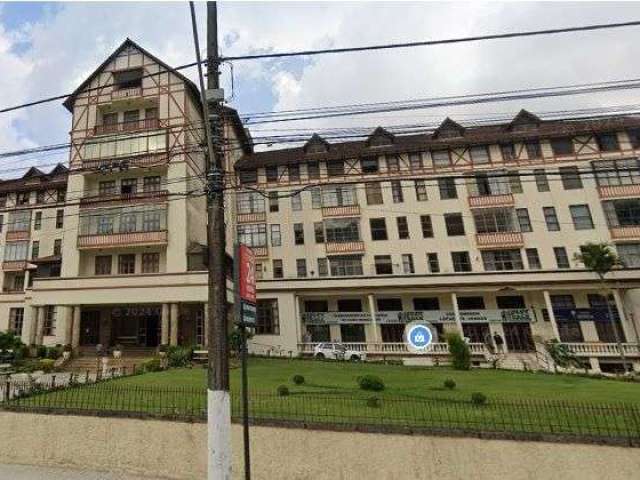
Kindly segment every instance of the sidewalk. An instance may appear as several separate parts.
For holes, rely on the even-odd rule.
[[[58,468],[39,467],[15,465],[0,465],[0,480],[162,480],[157,477],[142,477],[123,474],[90,471],[74,470]]]

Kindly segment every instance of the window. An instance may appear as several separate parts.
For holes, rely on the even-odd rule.
[[[607,152],[614,151],[618,151],[620,148],[618,140],[617,133],[613,132],[606,133],[602,133],[596,134],[596,140],[600,151]]]
[[[373,241],[382,240],[387,240],[388,238],[386,227],[386,223],[385,218],[371,218],[370,221],[371,236]]]
[[[126,195],[133,195],[137,193],[137,178],[129,178],[127,179],[122,179],[121,184],[120,190],[121,194]]]
[[[333,256],[329,258],[330,270],[332,276],[350,276],[361,275],[363,274],[362,259],[360,256],[352,255],[344,255],[342,256]]]
[[[34,222],[34,230],[40,230],[42,226],[42,212],[40,211],[35,213]]]
[[[454,178],[447,177],[443,177],[438,179],[438,185],[441,199],[454,199],[458,198],[457,193],[455,182]]]
[[[413,299],[413,306],[415,311],[431,311],[440,310],[439,298],[435,297],[417,297]]]
[[[17,211],[12,211],[9,213],[8,226],[8,231],[12,232],[15,231],[29,231],[31,226],[31,210],[19,210]]]
[[[414,263],[412,254],[402,254],[402,258],[403,272],[405,274],[414,274],[415,272]]]
[[[4,224],[4,215],[0,215],[0,232],[4,231],[3,230]]]
[[[402,183],[398,180],[393,180],[395,181],[391,181],[391,187],[393,203],[401,203],[404,201],[403,194]]]
[[[255,333],[258,334],[279,335],[279,318],[278,303],[277,299],[262,299],[257,300],[256,309],[256,318]]]
[[[337,185],[335,186],[330,186],[322,188],[322,207],[336,207],[357,205],[357,197],[355,185]]]
[[[472,146],[470,149],[470,153],[471,159],[473,164],[485,164],[490,163],[490,157],[489,150],[487,146]]]
[[[270,224],[271,241],[271,245],[274,247],[281,246],[281,232],[280,225],[278,224],[272,224],[271,226]]]
[[[448,236],[461,236],[465,235],[465,232],[463,218],[461,213],[452,213],[448,214],[445,214],[444,217],[447,233]]]
[[[525,142],[525,146],[527,153],[528,159],[537,159],[542,157],[541,148],[539,140],[530,140]]]
[[[510,185],[511,185],[510,177],[506,177],[505,173],[498,171],[499,172],[481,173],[476,174],[472,182],[468,183],[469,193],[473,196],[478,196],[501,195],[511,193]]]
[[[297,193],[291,197],[291,207],[293,211],[301,211],[302,209],[302,197],[301,193]]]
[[[523,193],[523,190],[521,181],[520,176],[518,171],[512,171],[507,175],[509,175],[508,179],[509,181],[510,189],[511,193]]]
[[[374,258],[375,271],[376,275],[388,275],[393,274],[393,267],[392,260],[390,255],[375,255]]]
[[[300,181],[300,169],[299,165],[289,165],[288,168],[288,173],[289,181],[292,182],[296,182]]]
[[[624,267],[629,268],[636,267],[640,267],[640,243],[629,243],[627,244],[618,244],[616,247],[621,262]]]
[[[314,222],[314,231],[315,241],[316,243],[321,244],[325,242],[324,230],[324,226],[323,222]]]
[[[317,259],[318,267],[318,276],[320,277],[324,277],[328,276],[328,263],[327,258],[319,258]]]
[[[56,333],[56,323],[57,311],[55,306],[45,306],[45,315],[43,329],[43,336],[54,336]]]
[[[17,242],[6,242],[4,250],[4,261],[22,261],[27,259],[29,247],[29,241],[19,241]]]
[[[261,213],[265,211],[265,201],[263,196],[257,192],[239,192],[236,198],[236,205],[238,214],[242,214]]]
[[[369,157],[365,157],[360,159],[361,169],[363,174],[377,173],[379,170],[378,160],[377,156],[371,156]]]
[[[640,148],[640,128],[635,128],[637,129],[631,129],[627,131],[627,134],[629,138],[632,148],[636,149]]]
[[[317,187],[310,189],[311,195],[312,209],[320,209],[322,206],[322,196],[321,189]]]
[[[542,268],[540,259],[537,248],[528,248],[525,250],[529,269],[533,270],[537,270]]]
[[[160,254],[156,252],[154,253],[142,253],[142,273],[158,273],[160,270]]]
[[[143,72],[141,68],[137,68],[135,69],[126,70],[122,71],[114,72],[114,85],[119,89],[140,88],[142,85],[142,80]]]
[[[423,237],[424,238],[433,238],[434,234],[430,215],[421,215],[420,218],[421,226]]]
[[[283,263],[281,259],[273,259],[272,262],[273,274],[273,278],[283,278],[284,274],[283,267]]]
[[[451,162],[450,154],[449,150],[435,150],[430,152],[432,157],[434,167],[446,167],[450,166]]]
[[[329,177],[336,176],[340,176],[344,175],[345,171],[344,166],[344,162],[341,160],[331,160],[326,162],[327,174]]]
[[[593,229],[594,226],[590,211],[589,206],[585,204],[581,205],[573,205],[569,206],[570,211],[574,226],[575,230],[586,230]]]
[[[381,184],[378,182],[371,182],[365,184],[365,189],[367,204],[370,205],[374,205],[383,204],[383,198]]]
[[[150,107],[145,109],[145,119],[148,120],[156,119],[158,116],[158,109],[154,107]]]
[[[278,167],[276,166],[267,166],[266,168],[265,166],[265,171],[266,181],[269,183],[277,182],[279,177],[278,172]]]
[[[33,259],[37,259],[39,256],[39,248],[40,246],[39,241],[33,241],[32,243],[31,258]]]
[[[573,166],[571,167],[560,167],[559,170],[563,186],[565,190],[579,189],[583,188],[582,182],[579,171],[578,172],[578,167]]]
[[[521,256],[521,253],[519,249],[511,249],[507,250],[483,250],[481,253],[485,271],[497,271],[520,270],[524,269]]]
[[[42,191],[36,191],[36,204],[40,204],[45,203],[45,191],[40,190]]]
[[[427,253],[427,261],[429,273],[439,273],[440,269],[438,255],[436,252],[431,252]]]
[[[504,143],[500,145],[500,147],[503,159],[506,162],[512,161],[516,159],[515,148],[513,143]]]
[[[266,224],[248,224],[246,225],[238,225],[237,230],[238,238],[238,242],[246,245],[250,247],[267,247],[266,228]]]
[[[144,177],[143,182],[143,190],[146,194],[146,192],[156,192],[160,191],[161,187],[161,176],[150,176],[148,177]]]
[[[116,193],[116,183],[113,179],[109,181],[103,181],[99,182],[98,191],[98,195],[103,196],[112,195]]]
[[[7,203],[7,195],[5,194],[0,194],[0,207],[6,207]]]
[[[557,268],[562,269],[566,269],[570,268],[570,264],[566,249],[567,248],[561,247],[554,247],[554,253],[556,260]]]
[[[125,233],[135,232],[137,229],[137,217],[135,213],[131,214],[132,213],[127,213],[120,216],[120,232]]]
[[[636,184],[640,184],[640,162],[636,159],[624,159],[620,160],[612,160],[593,162],[593,167],[595,171],[595,178],[599,186],[614,186]]]
[[[516,231],[513,210],[506,208],[493,208],[491,209],[479,209],[474,211],[473,215],[476,231],[478,233],[487,233],[510,232]]]
[[[157,211],[150,210],[148,211],[144,211],[142,217],[142,231],[160,231],[162,228],[162,211]]]
[[[397,155],[386,155],[385,157],[387,168],[387,172],[399,172],[400,170],[399,155],[395,154]]]
[[[105,256],[95,256],[95,275],[110,275],[112,271],[112,258],[109,254]]]
[[[360,241],[359,219],[355,218],[346,218],[344,219],[327,219],[324,223],[326,242],[333,243],[342,243]]]
[[[302,258],[303,259],[296,259],[296,265],[297,277],[299,278],[303,278],[307,276],[307,272],[306,259]]]
[[[319,179],[320,177],[320,170],[319,163],[317,162],[308,162],[307,165],[307,171],[308,177],[310,180],[315,179]]]
[[[129,111],[125,111],[123,118],[125,124],[124,127],[125,129],[136,128],[139,120],[140,114],[139,110],[133,110]]]
[[[279,211],[279,201],[278,192],[276,191],[272,191],[268,193],[269,205],[269,211],[274,213]]]
[[[62,210],[57,210],[56,213],[56,229],[58,229],[63,228],[64,216],[64,211]]]
[[[17,308],[10,308],[9,313],[9,331],[15,335],[20,336],[22,335],[24,320],[24,308],[19,307]]]
[[[466,297],[460,296],[457,300],[458,306],[460,310],[482,310],[486,309],[484,299],[482,296],[470,296]]]
[[[555,207],[543,207],[543,212],[548,232],[549,231],[560,231],[560,226],[556,212]]]
[[[532,226],[527,208],[516,208],[516,213],[518,221],[520,231],[525,233],[533,231]]]
[[[98,216],[97,221],[96,230],[96,234],[113,234],[114,217],[111,215]]]
[[[297,223],[293,225],[294,233],[294,242],[296,245],[300,245],[304,244],[304,233],[303,224],[301,223]]]
[[[398,235],[399,239],[409,239],[410,237],[409,229],[407,219],[408,218],[403,216],[401,217],[397,217],[396,219],[398,231]]]
[[[568,155],[574,153],[573,140],[569,137],[563,137],[561,138],[555,138],[550,140],[551,147],[554,155]]]
[[[257,182],[257,170],[244,170],[239,172],[239,177],[240,183],[241,185],[256,184]]]
[[[534,169],[533,171],[536,185],[538,192],[546,192],[550,191],[550,189],[546,173],[544,169]]]
[[[453,266],[455,272],[471,272],[472,270],[471,262],[470,260],[469,253],[465,251],[459,252],[452,252],[451,254]]]
[[[425,180],[415,180],[415,184],[416,200],[419,201],[428,201],[427,188]]]
[[[56,199],[58,203],[61,203],[65,201],[66,197],[66,189],[62,188],[63,189],[58,189],[56,193]]]
[[[29,204],[30,198],[30,192],[21,192],[16,194],[16,205],[25,205]]]
[[[640,225],[640,199],[626,199],[624,200],[606,201],[602,202],[603,207],[608,225],[611,227],[626,226],[635,226]]]
[[[410,153],[409,156],[409,161],[411,170],[418,170],[423,168],[423,163],[422,154],[420,153]]]
[[[124,254],[118,256],[118,274],[135,274],[135,254]]]

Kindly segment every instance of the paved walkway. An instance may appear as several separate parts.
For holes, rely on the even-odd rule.
[[[163,480],[156,477],[141,477],[114,473],[51,468],[13,465],[0,465],[0,480]]]

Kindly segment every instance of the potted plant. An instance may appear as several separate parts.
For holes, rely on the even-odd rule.
[[[123,348],[121,344],[116,344],[113,350],[113,355],[114,359],[119,359],[123,356],[122,355]]]
[[[71,357],[73,349],[71,344],[67,344],[63,346],[62,357],[65,362],[69,360]]]

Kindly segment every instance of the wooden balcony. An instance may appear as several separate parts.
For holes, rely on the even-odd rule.
[[[83,159],[81,164],[85,168],[96,169],[104,168],[108,170],[111,168],[115,168],[125,162],[130,166],[137,167],[146,167],[164,165],[168,163],[169,158],[167,152],[163,152],[159,153],[148,153],[129,157],[115,158]]]
[[[157,190],[159,191],[140,192],[133,194],[124,194],[98,195],[82,198],[80,201],[80,209],[116,206],[126,204],[142,204],[162,202],[166,201],[168,196],[168,190]]]
[[[237,214],[237,223],[241,224],[246,223],[264,223],[266,220],[266,212],[259,212],[255,213]]]
[[[23,271],[27,269],[27,260],[19,260],[17,261],[4,261],[2,264],[2,271],[12,272]]]
[[[629,185],[605,186],[599,186],[598,189],[599,195],[601,199],[610,199],[623,198],[640,197],[640,184],[633,184]]]
[[[476,241],[478,248],[504,248],[513,247],[518,248],[524,246],[524,239],[522,233],[518,232],[498,232],[494,233],[476,233]]]
[[[509,193],[508,194],[492,195],[487,195],[469,196],[468,198],[469,208],[483,208],[506,207],[514,206],[515,202],[514,199],[513,194]]]
[[[22,241],[29,240],[30,236],[30,230],[23,230],[19,231],[7,231],[6,237],[6,241],[8,242],[13,241]]]
[[[325,249],[327,254],[332,253],[360,253],[364,252],[364,241],[353,241],[355,242],[331,243],[325,243]]]
[[[139,97],[142,95],[142,87],[130,87],[132,88],[113,89],[111,95],[112,101],[123,100]]]
[[[103,234],[97,235],[80,235],[78,238],[77,248],[86,250],[89,249],[97,249],[115,247],[142,246],[153,246],[166,245],[168,242],[168,234],[166,230],[164,231],[138,232],[126,233]]]
[[[254,253],[254,255],[258,258],[263,258],[268,256],[268,249],[265,245],[265,247],[251,247],[251,249]]]
[[[151,118],[149,119],[144,119],[107,125],[96,125],[93,131],[93,135],[97,136],[101,135],[119,133],[134,132],[139,131],[154,130],[159,128],[159,120],[156,118]]]
[[[614,241],[636,240],[640,240],[640,226],[621,226],[617,227],[610,227],[610,232],[611,236]]]
[[[322,213],[323,217],[345,217],[360,216],[360,209],[359,205],[348,205],[350,206],[328,207],[322,207]]]

